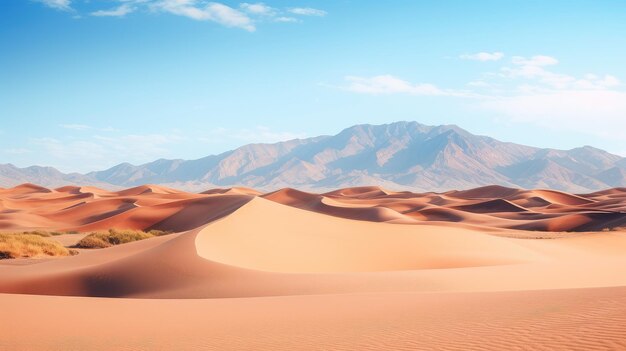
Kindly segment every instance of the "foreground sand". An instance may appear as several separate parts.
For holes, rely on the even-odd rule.
[[[585,289],[471,293],[389,293],[292,296],[259,298],[180,300],[114,299],[17,295],[0,295],[5,316],[10,316],[10,323],[4,323],[0,346],[4,350],[622,350],[626,349],[626,288]]]
[[[347,189],[323,195],[309,194],[290,189],[260,196],[249,189],[220,190],[202,194],[189,194],[156,187],[142,187],[111,194],[90,189],[90,200],[62,207],[70,192],[85,192],[74,188],[49,191],[31,186],[4,190],[4,227],[35,227],[33,220],[57,228],[94,228],[111,223],[144,229],[159,224],[182,232],[101,250],[85,251],[68,258],[29,260],[21,264],[0,263],[0,305],[4,313],[0,350],[183,350],[188,349],[247,350],[626,350],[626,231],[564,233],[529,231],[520,228],[549,229],[532,223],[536,221],[568,226],[574,221],[577,227],[621,224],[626,191],[618,189],[587,196],[489,187],[450,196],[384,192],[376,188]],[[461,221],[410,218],[412,213],[432,196],[457,198],[428,208],[444,211],[465,202]],[[553,202],[542,206],[512,207],[514,199],[520,203],[540,194]]]

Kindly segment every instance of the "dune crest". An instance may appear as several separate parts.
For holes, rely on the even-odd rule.
[[[219,218],[222,205],[240,201],[238,206],[255,197],[261,197],[280,204],[335,217],[365,221],[404,224],[422,224],[430,222],[444,222],[483,227],[488,231],[495,229],[528,230],[553,232],[572,231],[595,231],[626,226],[626,191],[619,188],[588,194],[571,194],[550,190],[525,190],[494,186],[443,193],[425,193],[395,192],[376,187],[358,187],[342,189],[322,194],[306,192],[297,189],[287,188],[264,194],[249,188],[212,189],[201,193],[191,193],[154,185],[145,185],[118,191],[109,191],[87,186],[67,186],[52,190],[32,184],[24,184],[12,188],[0,190],[0,228],[17,230],[42,228],[81,231],[107,229],[112,227],[135,229],[190,230]],[[187,224],[184,219],[192,218]]]

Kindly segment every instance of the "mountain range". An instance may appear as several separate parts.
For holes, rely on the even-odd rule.
[[[487,185],[498,185],[522,188],[545,188],[581,193],[612,187],[626,187],[626,158],[589,146],[565,150],[539,148],[501,141],[485,136],[474,135],[455,125],[428,126],[415,122],[398,122],[384,125],[358,125],[347,128],[336,135],[297,139],[270,144],[249,144],[227,152],[194,160],[162,159],[140,165],[123,163],[109,169],[82,174],[76,173],[65,174],[51,167],[34,166],[21,168],[8,164],[0,165],[0,186],[6,187],[28,182],[48,186],[75,185],[93,185],[106,188],[127,187],[150,183],[197,191],[215,187],[244,186],[267,190],[289,187],[316,190],[367,185],[378,185],[392,189],[419,191],[445,191],[453,189],[465,189]]]

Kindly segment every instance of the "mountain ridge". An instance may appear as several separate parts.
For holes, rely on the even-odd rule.
[[[10,186],[26,182],[50,186],[73,185],[97,185],[107,187],[127,187],[150,183],[170,186],[190,190],[205,190],[212,187],[244,186],[267,190],[289,187],[320,190],[376,184],[390,188],[418,191],[439,191],[468,189],[492,184],[520,188],[545,188],[574,192],[586,192],[626,186],[626,159],[591,146],[583,146],[568,150],[541,148],[501,141],[487,136],[475,135],[455,125],[428,126],[415,122],[403,121],[380,125],[362,124],[349,127],[336,134],[284,141],[271,144],[248,144],[232,150],[194,160],[162,159],[140,165],[122,163],[108,169],[84,174],[75,173],[65,174],[51,167],[32,166],[21,169],[9,164],[0,166],[0,186]]]

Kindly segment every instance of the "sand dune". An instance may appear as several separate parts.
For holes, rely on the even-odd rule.
[[[88,252],[72,257],[19,267],[1,267],[0,292],[84,296],[192,298],[240,297],[359,292],[404,291],[478,291],[599,287],[626,284],[626,276],[612,268],[626,263],[626,258],[618,255],[601,255],[603,251],[626,249],[626,236],[618,232],[579,236],[555,240],[523,240],[494,235],[480,230],[454,226],[375,223],[328,216],[276,203],[264,198],[235,195],[223,195],[194,201],[198,209],[188,206],[179,211],[181,201],[156,207],[174,208],[177,213],[164,215],[173,227],[200,226],[188,232],[129,244],[104,250]],[[587,242],[593,242],[596,248],[605,248],[589,252],[583,249]],[[519,281],[510,278],[521,274],[531,275]]]
[[[87,231],[112,228],[163,229],[178,233],[99,250],[83,250],[76,256],[54,259],[25,260],[21,265],[0,261],[0,302],[11,320],[0,339],[0,349],[28,350],[59,349],[125,349],[306,350],[321,349],[354,350],[457,350],[554,349],[573,350],[625,349],[626,345],[626,276],[621,268],[626,266],[626,231],[617,229],[625,224],[626,192],[621,189],[578,195],[549,191],[487,187],[447,194],[394,192],[375,187],[362,187],[317,194],[288,189],[260,195],[250,188],[217,189],[195,194],[154,186],[145,186],[114,192],[85,187],[44,188],[27,185],[0,190],[0,226],[15,230],[39,228]],[[63,243],[75,243],[70,233],[60,238]],[[38,315],[29,317],[24,311],[37,311]],[[613,227],[615,231],[591,232]]]
[[[7,229],[53,228],[71,230],[84,230],[107,229],[112,226],[128,228],[145,229],[189,230],[218,218],[210,214],[201,216],[193,224],[181,226],[171,224],[177,220],[167,218],[181,212],[203,211],[205,206],[208,211],[215,212],[211,207],[221,202],[208,199],[223,196],[261,197],[278,203],[331,216],[365,221],[416,224],[432,221],[440,221],[493,228],[550,231],[590,231],[614,228],[626,225],[626,190],[619,188],[588,194],[575,195],[551,190],[524,190],[492,186],[463,191],[454,191],[443,194],[427,193],[394,192],[375,187],[361,187],[342,189],[322,194],[309,193],[288,188],[265,194],[246,188],[212,189],[199,194],[189,193],[160,186],[146,185],[115,192],[102,190],[92,187],[64,187],[53,190],[30,184],[24,184],[14,188],[0,190],[0,227]]]

